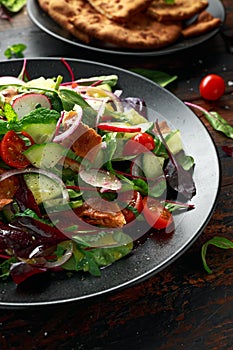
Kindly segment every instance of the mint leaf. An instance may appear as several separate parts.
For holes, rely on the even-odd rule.
[[[26,48],[26,45],[22,44],[15,44],[7,48],[4,52],[4,54],[8,59],[13,58],[23,58],[24,56],[23,52]]]
[[[21,10],[24,6],[25,5],[26,5],[27,0],[0,0],[0,4],[2,4],[8,11],[16,13],[17,12]]]

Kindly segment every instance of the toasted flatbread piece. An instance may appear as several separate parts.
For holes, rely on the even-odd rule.
[[[113,0],[88,0],[90,4],[94,7],[97,12],[101,13],[107,17],[108,18],[118,22],[124,22],[137,13],[138,13],[146,9],[152,1],[153,0],[117,0],[119,1]]]
[[[126,223],[125,218],[119,207],[117,203],[113,202],[104,201],[97,197],[96,198],[92,197],[87,200],[81,207],[75,209],[76,214],[86,222],[91,225],[95,225],[106,227],[123,227]]]
[[[201,12],[201,11],[205,10],[208,5],[208,0],[177,0],[172,4],[166,4],[164,0],[153,0],[149,6],[147,10],[147,14],[148,14],[159,21],[180,21],[188,19],[192,17],[196,14]]]
[[[182,35],[186,38],[198,36],[208,32],[214,29],[219,27],[221,24],[221,20],[218,18],[214,18],[209,12],[205,11],[203,11],[198,17],[196,21],[182,30]]]
[[[140,13],[134,16],[124,24],[120,24],[107,18],[107,17],[99,13],[85,0],[69,0],[69,3],[65,0],[50,0],[48,8],[48,14],[65,29],[81,40],[87,42],[88,42],[93,38],[125,48],[140,49],[157,49],[171,44],[177,40],[181,34],[182,26],[180,22],[172,23],[161,23],[142,13]]]
[[[48,0],[38,0],[39,5],[43,11],[48,12],[48,9],[50,1]]]
[[[53,1],[49,0],[38,0],[39,6],[57,23],[64,29],[66,30],[81,41],[87,44],[91,41],[92,38],[88,35],[87,34],[80,31],[76,28],[74,26],[72,22],[74,18],[78,14],[80,10],[79,5],[79,1],[77,1],[77,6],[75,6],[76,2],[76,1],[67,2],[65,1],[61,1],[57,0],[53,5],[52,9],[50,11],[50,7]]]

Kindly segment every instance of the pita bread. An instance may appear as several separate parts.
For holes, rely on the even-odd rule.
[[[38,2],[42,9],[57,23],[64,29],[66,30],[81,41],[87,44],[91,41],[92,38],[88,35],[87,34],[80,31],[74,26],[72,20],[73,22],[74,17],[79,14],[80,10],[79,3],[79,1],[74,1],[69,2],[63,1],[59,1],[59,0],[54,2],[50,0],[38,0]],[[76,2],[77,2],[77,6],[75,6]],[[50,10],[50,8],[52,4],[52,8]]]
[[[214,29],[219,27],[222,21],[218,18],[214,18],[209,12],[205,11],[203,11],[198,17],[196,21],[182,30],[182,35],[186,38],[198,36],[210,31]]]
[[[190,18],[204,10],[208,5],[208,0],[177,0],[172,4],[168,4],[163,0],[153,0],[149,6],[147,10],[147,14],[148,14],[159,21],[182,21]]]
[[[42,9],[43,11],[48,12],[49,2],[51,1],[47,0],[38,0],[39,5]]]
[[[135,14],[140,12],[146,9],[152,1],[153,0],[117,0],[119,1],[113,0],[88,0],[90,4],[94,7],[96,11],[104,15],[108,18],[118,22],[124,22],[134,15]]]
[[[123,24],[120,24],[111,20],[99,13],[85,0],[69,0],[69,2],[62,0],[50,0],[48,12],[51,17],[64,28],[76,36],[81,40],[80,33],[83,33],[85,39],[89,40],[93,38],[125,48],[138,49],[157,49],[168,45],[174,42],[180,37],[182,28],[181,23],[160,23],[157,21],[142,13],[137,14],[130,20]]]

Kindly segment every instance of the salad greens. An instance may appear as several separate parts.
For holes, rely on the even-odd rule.
[[[27,48],[25,44],[20,43],[18,44],[14,44],[6,49],[4,52],[4,55],[9,59],[14,57],[17,58],[22,58],[24,57],[24,53],[23,53],[26,49]]]
[[[228,124],[226,120],[220,116],[220,114],[214,111],[210,111],[210,112],[203,108],[195,104],[187,102],[185,102],[185,104],[193,108],[195,108],[201,111],[204,115],[212,127],[217,131],[219,131],[225,134],[225,136],[230,137],[228,138],[233,138],[233,127],[229,124]]]
[[[20,11],[26,4],[27,0],[0,0],[0,5],[2,5],[9,11],[15,13]]]
[[[148,232],[161,230],[166,234],[174,226],[173,211],[194,209],[194,205],[189,203],[196,191],[192,175],[195,163],[192,156],[185,154],[179,130],[171,130],[165,121],[157,120],[153,122],[147,119],[147,104],[139,97],[123,97],[123,91],[117,89],[118,77],[114,75],[73,79],[69,82],[63,82],[63,77],[30,79],[23,69],[19,77],[0,77],[0,245],[1,277],[6,278],[10,276],[17,284],[36,274],[48,271],[83,271],[100,277],[102,267],[109,265],[133,252],[136,244]]]
[[[189,102],[185,102],[186,105],[192,108],[194,108],[200,110],[204,115],[209,122],[212,127],[217,131],[222,132],[225,136],[229,138],[233,138],[233,127],[229,124],[228,124],[226,120],[219,115],[219,113],[212,111],[210,112],[205,109],[204,108],[197,105]],[[233,244],[231,241],[224,237],[215,236],[209,240],[205,243],[203,245],[201,250],[201,254],[203,265],[205,269],[208,273],[212,273],[212,271],[209,267],[206,260],[207,249],[209,245],[212,245],[222,249],[231,249],[233,248]],[[233,151],[232,147],[227,146],[223,146],[222,148],[225,153],[229,156],[233,156]]]
[[[130,70],[145,77],[152,80],[153,81],[163,87],[164,87],[171,83],[177,79],[177,76],[171,76],[168,74],[164,72],[160,71],[142,68],[135,68]]]

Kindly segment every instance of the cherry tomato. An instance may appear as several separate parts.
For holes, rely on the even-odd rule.
[[[1,142],[0,147],[0,154],[3,161],[8,165],[15,168],[24,168],[31,164],[30,163],[27,159],[23,154],[23,153],[28,147],[22,139],[15,131],[11,130],[4,135],[4,136]]]
[[[136,217],[143,209],[143,204],[142,197],[140,193],[141,192],[135,191],[133,193],[130,190],[129,192],[125,192],[121,194],[119,194],[118,199],[122,202],[126,204],[126,205],[122,210],[122,212],[125,217],[126,223],[129,223],[133,221]]]
[[[224,79],[220,76],[215,74],[209,74],[202,79],[199,86],[200,95],[205,99],[208,100],[213,100],[211,101],[217,100],[224,94],[225,90],[225,83]]]
[[[134,136],[128,141],[125,143],[123,154],[126,155],[135,155],[149,151],[153,150],[155,147],[155,142],[153,137],[149,134],[140,132]]]
[[[145,218],[148,224],[152,227],[158,230],[166,229],[166,228],[171,226],[172,224],[173,226],[173,218],[172,213],[167,210],[157,199],[150,197],[145,197],[143,200],[144,209],[143,212]]]

